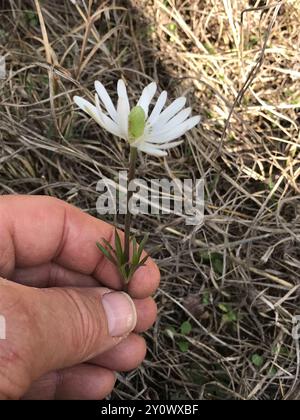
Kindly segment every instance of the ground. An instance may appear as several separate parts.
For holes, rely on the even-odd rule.
[[[170,100],[185,94],[194,114],[201,114],[202,123],[185,136],[185,143],[170,152],[167,158],[140,157],[138,173],[147,179],[160,177],[205,178],[205,218],[202,226],[187,226],[181,216],[168,215],[135,217],[134,230],[139,236],[151,232],[147,248],[160,267],[163,280],[155,297],[159,310],[157,322],[146,335],[149,350],[144,364],[137,370],[120,376],[112,398],[117,399],[299,399],[299,342],[292,334],[295,316],[300,313],[299,277],[300,273],[300,160],[299,156],[300,90],[300,4],[298,0],[166,0],[58,1],[0,0],[0,55],[6,57],[7,78],[0,80],[0,194],[44,194],[58,197],[96,216],[97,182],[102,174],[114,179],[118,171],[127,167],[128,149],[125,144],[105,132],[86,116],[76,110],[72,98],[76,94],[89,97],[95,79],[101,80],[114,98],[116,81],[121,77],[127,82],[130,98],[133,103],[146,83],[154,79],[161,90],[168,90]]]

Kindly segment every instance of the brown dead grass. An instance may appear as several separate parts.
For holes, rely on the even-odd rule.
[[[300,169],[299,146],[300,68],[299,1],[191,0],[78,1],[76,7],[69,1],[0,1],[0,54],[6,56],[8,77],[0,83],[0,192],[53,195],[74,204],[96,216],[96,184],[102,174],[113,177],[126,166],[128,150],[74,108],[72,97],[75,93],[88,96],[95,79],[100,79],[114,95],[116,80],[121,76],[127,80],[131,99],[137,98],[144,84],[153,79],[173,97],[185,94],[195,113],[202,114],[203,124],[187,135],[185,143],[164,160],[141,156],[139,174],[147,173],[147,177],[158,176],[206,178],[206,212],[204,224],[198,229],[186,226],[182,219],[174,216],[140,217],[133,224],[139,233],[151,232],[149,247],[162,272],[161,287],[156,296],[159,309],[158,319],[153,329],[146,334],[149,347],[147,359],[139,370],[121,376],[112,398],[213,399],[290,399],[299,397],[299,342],[292,338],[293,317],[299,313],[300,237]],[[181,334],[181,324],[188,319],[193,329],[185,336]]]

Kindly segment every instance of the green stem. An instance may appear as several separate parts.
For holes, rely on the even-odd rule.
[[[125,218],[125,239],[124,252],[126,264],[130,262],[130,231],[132,216],[130,211],[129,210],[129,202],[133,194],[133,191],[128,191],[127,189],[127,202],[126,206],[127,210]],[[134,179],[135,175],[136,164],[137,152],[137,148],[133,147],[130,147],[130,158],[129,165],[128,182],[128,186],[133,179]]]

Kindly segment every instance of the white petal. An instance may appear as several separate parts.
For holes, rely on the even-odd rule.
[[[110,133],[119,137],[121,137],[121,133],[119,128],[117,124],[103,113],[101,109],[99,98],[97,94],[95,94],[95,97],[97,113],[100,122],[99,124],[103,126],[106,130],[110,132]]]
[[[123,80],[121,78],[118,82],[117,87],[118,96],[126,101],[126,106],[128,107],[128,111],[130,108],[129,102],[126,86]]]
[[[185,121],[187,119],[191,112],[191,108],[189,107],[181,111],[177,114],[164,125],[162,126],[159,124],[154,124],[152,128],[152,133],[156,138],[156,133],[159,132],[167,132],[178,125]]]
[[[159,116],[166,102],[167,98],[167,92],[165,91],[163,91],[160,95],[152,111],[148,120],[148,123],[152,125],[152,123],[153,125]]]
[[[158,131],[155,136],[155,138],[151,135],[145,140],[154,144],[162,144],[176,139],[180,137],[186,132],[195,126],[200,122],[200,116],[195,116],[190,118],[182,123],[176,126],[172,129],[167,132],[168,131],[162,131],[161,133]]]
[[[128,139],[128,119],[130,111],[130,107],[126,88],[125,84],[121,78],[118,82],[118,86],[117,87],[119,99],[118,100],[117,108],[118,120],[118,124],[120,129],[121,135],[124,139]]]
[[[128,108],[126,100],[123,98],[119,98],[118,101],[117,109],[118,117],[118,124],[122,138],[128,140],[128,119],[130,110]]]
[[[112,119],[116,121],[117,117],[117,112],[113,103],[107,91],[103,85],[103,84],[98,81],[96,81],[95,84],[95,88],[108,113]]]
[[[183,140],[179,140],[181,141],[172,142],[168,142],[161,145],[154,144],[156,145],[154,146],[161,150],[165,150],[170,149],[179,145],[183,143]],[[153,144],[151,143],[146,143],[144,144],[153,146]]]
[[[99,124],[102,125],[101,121],[100,121],[97,108],[92,104],[83,98],[75,95],[73,99],[77,106],[85,112],[91,117]]]
[[[185,121],[185,124],[186,122],[188,128],[186,129],[189,130],[190,130],[198,124],[200,123],[201,118],[198,114],[197,116],[194,116]]]
[[[139,100],[137,104],[137,106],[141,106],[143,109],[145,113],[146,119],[148,116],[149,106],[156,92],[157,88],[157,86],[155,82],[153,82],[151,83],[145,87]]]
[[[189,107],[184,109],[177,114],[173,118],[169,120],[168,125],[178,125],[187,119],[188,117],[191,113],[191,108]]]
[[[159,116],[155,123],[159,125],[163,125],[167,122],[183,108],[186,102],[186,98],[185,97],[181,97],[177,99],[164,110]]]
[[[167,152],[161,150],[151,145],[140,144],[137,148],[142,151],[148,154],[155,156],[166,156],[167,154]]]

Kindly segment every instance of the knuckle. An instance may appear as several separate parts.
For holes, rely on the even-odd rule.
[[[94,296],[85,291],[78,292],[77,290],[71,289],[61,289],[67,298],[71,306],[70,310],[71,322],[71,344],[73,348],[78,349],[78,353],[84,355],[91,353],[96,343],[99,339],[99,331],[101,331],[101,321],[99,313],[99,304]]]
[[[52,263],[50,267],[49,280],[48,287],[57,287],[60,281],[63,285],[66,275],[66,271],[60,266],[58,264]]]
[[[24,394],[29,386],[30,382],[30,376],[28,371],[27,366],[23,359],[20,357],[20,353],[12,346],[8,345],[5,350],[0,346],[0,399],[6,399],[13,400],[20,399]]]
[[[0,286],[1,290],[0,297],[0,313],[4,317],[6,325],[6,336],[0,340],[0,399],[19,399],[25,391],[30,382],[30,371],[29,367],[30,353],[30,339],[28,331],[30,331],[30,316],[21,294],[19,293],[18,286],[12,284],[7,280],[0,278]],[[22,343],[20,338],[22,335]]]

